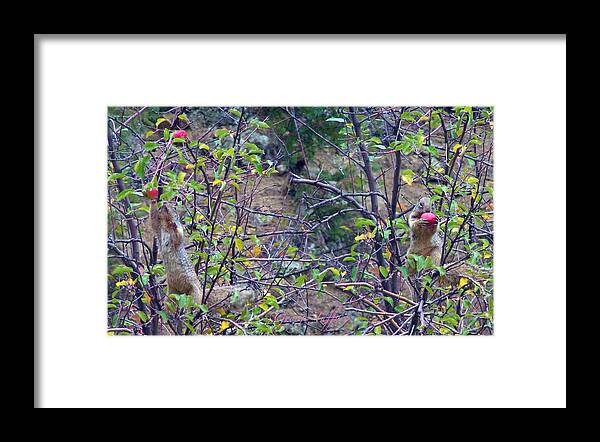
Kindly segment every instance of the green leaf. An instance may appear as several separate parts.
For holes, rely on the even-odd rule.
[[[165,269],[163,264],[157,264],[150,268],[150,273],[157,276],[163,276],[165,273]]]
[[[144,144],[144,147],[145,151],[149,152],[155,150],[158,146],[159,148],[159,144],[155,142],[148,142]]]
[[[115,276],[118,275],[125,273],[133,272],[133,268],[130,267],[125,265],[119,264],[112,270],[111,274]]]
[[[169,191],[163,191],[160,196],[160,201],[168,201],[172,199],[176,194],[176,192],[172,190],[167,190]]]
[[[191,296],[181,294],[178,299],[178,304],[180,308],[185,308],[190,306],[191,304]]]
[[[258,128],[265,129],[271,128],[270,127],[266,122],[260,121],[257,123],[258,127]]]
[[[415,172],[409,169],[404,169],[406,170],[401,171],[401,179],[409,185],[412,185],[414,180]]]
[[[277,309],[279,308],[279,304],[278,304],[276,299],[275,296],[271,295],[272,294],[267,294],[263,299],[263,300],[268,306],[273,307]]]
[[[214,131],[214,135],[218,138],[221,139],[226,136],[230,133],[228,129],[222,128],[221,128]]]
[[[355,222],[355,226],[360,228],[361,227],[367,225],[372,227],[376,227],[376,223],[373,220],[365,218],[356,218],[354,224]]]
[[[334,122],[345,123],[345,120],[342,118],[332,117],[325,120],[328,122]]]
[[[133,189],[125,189],[117,195],[116,200],[116,201],[120,201],[127,197],[130,193],[131,194],[135,192]]]
[[[134,171],[140,178],[144,178],[145,169],[148,162],[150,158],[150,156],[144,156],[138,160],[134,166]]]
[[[115,181],[118,179],[124,178],[127,175],[123,173],[113,173],[108,177],[108,181],[111,182],[111,181]]]
[[[402,274],[404,278],[408,278],[409,274],[408,269],[404,266],[400,266],[399,269]]]
[[[264,150],[260,149],[259,147],[252,143],[245,143],[245,145],[248,149],[248,154],[258,154],[260,155],[264,154]]]
[[[386,279],[389,273],[389,269],[383,266],[379,266],[379,270],[381,275]]]
[[[241,116],[241,112],[238,110],[234,108],[231,108],[227,111],[231,114],[237,117],[239,117]]]

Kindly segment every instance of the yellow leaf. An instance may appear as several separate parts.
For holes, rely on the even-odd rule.
[[[468,184],[472,186],[477,186],[477,185],[479,181],[477,177],[473,176],[469,176],[466,181],[467,181]]]
[[[455,144],[453,148],[453,152],[455,152],[455,153],[462,147],[461,144],[457,143],[458,144]]]
[[[464,285],[465,287],[468,283],[469,282],[467,278],[461,277],[459,281],[459,286],[457,287],[462,288]]]
[[[186,164],[185,169],[189,170],[194,169],[194,165],[192,164],[188,164],[190,163]]]
[[[355,241],[361,241],[367,239],[372,239],[375,237],[375,233],[370,231],[363,234],[361,234],[355,237]]]
[[[235,247],[239,252],[243,251],[244,247],[243,241],[239,238],[235,238]]]
[[[252,252],[255,257],[259,257],[261,254],[261,249],[260,245],[255,245],[252,250]]]
[[[402,180],[409,185],[412,185],[414,180],[414,177],[411,175],[402,175]]]
[[[215,179],[212,183],[213,186],[216,186],[222,183],[223,181],[219,179]]]
[[[225,310],[221,307],[219,307],[216,309],[217,313],[218,313],[222,316],[226,315],[226,314]]]
[[[420,117],[419,120],[420,121],[427,121],[431,118],[428,117],[430,116],[424,115]]]
[[[222,332],[230,328],[230,323],[227,321],[222,321],[220,326],[220,330],[218,331]]]

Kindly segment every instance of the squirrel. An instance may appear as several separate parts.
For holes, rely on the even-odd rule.
[[[186,294],[192,296],[194,302],[200,304],[202,301],[202,291],[200,283],[185,249],[185,245],[183,228],[176,213],[174,208],[168,204],[163,204],[159,210],[156,200],[152,200],[150,213],[151,225],[158,240],[159,251],[165,267],[167,278],[168,293]]]
[[[441,262],[442,248],[443,241],[438,232],[438,223],[435,216],[431,216],[426,219],[421,218],[424,213],[431,213],[432,208],[430,199],[427,197],[422,197],[414,207],[408,218],[410,230],[410,244],[406,255],[414,254],[426,257],[430,256],[434,265],[439,266]],[[461,279],[465,278],[467,282],[476,286],[480,289],[480,293],[484,293],[484,289],[480,283],[465,264],[461,263],[456,267],[449,269],[444,276],[439,278],[439,282],[443,285],[451,285],[455,287],[458,285]],[[467,295],[472,305],[471,310],[475,313],[482,313],[486,308],[478,297],[473,295]],[[408,268],[411,275],[415,273],[414,267],[409,264]]]
[[[167,283],[167,293],[186,294],[192,296],[195,303],[202,304],[202,287],[185,249],[184,233],[183,228],[175,210],[170,204],[164,204],[158,209],[156,200],[151,200],[151,206],[150,217],[152,229],[158,240],[159,251],[165,267]],[[230,310],[239,312],[246,303],[253,300],[256,294],[247,287],[239,285],[240,286],[215,286],[209,298],[210,304],[220,304]]]
[[[422,197],[414,207],[408,218],[408,222],[410,230],[410,244],[406,255],[414,254],[426,257],[430,256],[434,265],[439,266],[441,261],[442,249],[442,240],[438,233],[438,225],[437,220],[431,222],[420,218],[424,213],[431,212],[432,208],[430,199],[427,197]],[[409,267],[410,273],[414,273],[414,269]]]

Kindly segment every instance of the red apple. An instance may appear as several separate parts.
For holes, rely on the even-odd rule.
[[[421,215],[420,219],[429,222],[427,223],[433,224],[437,223],[437,218],[435,214],[430,212],[426,212]]]
[[[151,199],[157,199],[158,197],[158,189],[156,188],[151,188],[146,191],[146,196]]]
[[[178,138],[187,139],[187,132],[184,130],[179,130],[173,133],[173,138]]]

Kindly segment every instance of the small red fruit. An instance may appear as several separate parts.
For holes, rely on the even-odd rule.
[[[420,219],[429,222],[427,223],[433,224],[437,223],[437,218],[435,214],[430,212],[426,212],[421,215]]]
[[[187,132],[184,130],[178,130],[173,133],[173,137],[176,138],[188,139],[187,138]]]
[[[156,188],[151,188],[146,191],[146,196],[150,198],[151,199],[157,199],[158,197],[158,189]]]

